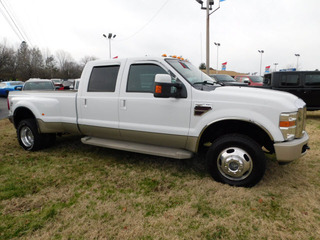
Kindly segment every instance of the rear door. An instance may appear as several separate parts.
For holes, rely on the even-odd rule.
[[[114,62],[93,66],[91,72],[88,72],[86,77],[89,78],[87,86],[83,83],[80,82],[80,91],[77,99],[78,113],[78,122],[81,132],[85,135],[96,137],[116,139],[120,139],[119,126],[119,103],[118,99],[122,67],[121,62]]]
[[[279,84],[274,89],[288,92],[293,94],[303,99],[305,98],[305,95],[303,87],[302,76],[300,72],[283,72],[277,76],[278,78]]]
[[[320,109],[320,73],[311,72],[309,73],[305,73],[303,74],[304,84],[304,95],[305,95],[304,99],[307,104],[308,109],[313,110],[311,109],[317,110],[315,109]]]

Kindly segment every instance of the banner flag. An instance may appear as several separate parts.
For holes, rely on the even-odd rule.
[[[266,66],[265,69],[265,73],[269,73],[270,71],[270,66]]]
[[[221,69],[222,71],[226,71],[226,68],[227,62],[223,62],[225,63],[222,63],[222,68]]]

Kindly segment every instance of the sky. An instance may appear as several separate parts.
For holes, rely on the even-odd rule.
[[[206,61],[206,12],[196,0],[59,0],[0,0],[0,43],[5,43],[10,46],[18,47],[23,39],[28,45],[53,54],[61,50],[70,53],[74,60],[79,62],[84,56],[93,56],[99,59],[109,59],[109,42],[102,34],[114,33],[116,37],[111,41],[111,56],[121,58],[147,56],[154,56],[159,57],[163,54],[182,56],[197,66]],[[248,73],[260,72],[261,55],[257,50],[263,50],[262,59],[262,72],[266,66],[271,66],[271,70],[278,69],[284,69],[298,66],[298,70],[311,70],[320,69],[320,0],[226,0],[220,3],[220,8],[210,15],[210,67],[221,69],[221,63],[227,62],[227,70]],[[8,22],[11,18],[6,15],[4,5],[11,14],[20,30],[27,36],[22,39]],[[214,0],[214,9],[219,6],[218,0]],[[219,51],[214,42],[220,43]],[[294,55],[299,53],[300,57]]]

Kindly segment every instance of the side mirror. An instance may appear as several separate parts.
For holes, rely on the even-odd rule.
[[[164,98],[175,97],[179,97],[180,94],[179,93],[182,87],[182,84],[178,83],[172,83],[171,80],[171,76],[167,74],[156,74],[155,79],[154,97]]]
[[[246,84],[250,85],[250,81],[248,80],[247,80],[242,81]]]
[[[22,88],[22,86],[19,86],[15,88],[15,90],[22,91],[23,86]]]

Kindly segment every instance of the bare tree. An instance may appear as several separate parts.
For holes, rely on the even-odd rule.
[[[87,62],[92,61],[98,59],[96,57],[92,56],[86,56],[84,57],[80,60],[80,64],[84,67],[85,66]]]
[[[60,74],[59,77],[63,79],[78,78],[80,77],[82,68],[76,63],[75,63],[70,54],[62,50],[61,50],[57,52],[56,55],[58,62]]]
[[[44,66],[43,57],[39,49],[38,48],[34,48],[30,50],[30,73],[31,77],[33,77],[40,78],[43,74]]]
[[[17,53],[17,77],[21,80],[26,80],[30,78],[32,73],[31,74],[30,59],[30,51],[28,46],[26,42],[23,41],[20,45],[20,46]]]
[[[21,43],[18,49],[12,47],[8,47],[4,40],[0,45],[0,79],[6,80],[13,79],[26,80],[30,78],[61,78],[65,79],[74,78],[79,78],[84,64],[89,61],[97,58],[93,57],[84,57],[81,64],[76,63],[72,58],[70,54],[62,50],[61,50],[56,53],[56,57],[51,54],[49,50],[42,53],[37,47],[30,49],[26,42]]]
[[[6,42],[5,40],[1,45],[0,43],[0,79],[10,79],[14,73],[15,62],[16,58],[14,49],[12,48],[7,47]]]

